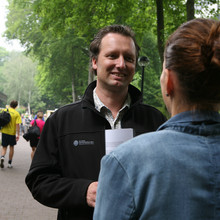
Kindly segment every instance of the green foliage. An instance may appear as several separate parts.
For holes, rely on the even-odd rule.
[[[3,67],[4,63],[8,60],[9,56],[9,53],[4,48],[0,47],[0,92],[3,92],[4,84],[6,81],[5,76],[3,74]]]
[[[5,48],[1,47],[0,48],[0,66],[3,66],[4,64],[4,62],[6,62],[8,58],[9,54],[6,50]]]
[[[220,12],[219,14],[219,0],[195,0],[195,6],[196,14],[200,16],[201,17],[211,18],[215,18],[219,16]]]
[[[26,113],[26,109],[23,107],[24,108],[20,107],[15,109],[17,110],[20,114],[22,114]]]
[[[28,106],[29,103],[30,105],[32,95],[36,89],[34,79],[35,74],[36,76],[37,70],[37,65],[32,60],[21,53],[17,52],[11,52],[8,59],[4,64],[2,71],[2,74],[5,80],[1,84],[3,91],[8,97],[8,102],[13,99],[18,100],[19,105]]]
[[[171,0],[169,1],[164,1],[164,8],[166,13],[164,13],[165,21],[165,25],[164,23],[165,29],[164,31],[165,39],[167,39],[169,35],[177,29],[182,23],[186,22],[187,18],[186,13],[186,1],[180,0],[182,1],[176,0]]]
[[[120,1],[120,5],[118,0],[107,0],[109,1],[93,0],[88,1],[80,0],[73,0],[69,1],[61,0],[52,1],[42,0],[36,0],[33,9],[40,18],[40,27],[42,31],[46,31],[50,30],[53,34],[61,36],[65,35],[66,31],[70,29],[74,29],[76,35],[85,37],[88,43],[90,42],[94,35],[98,30],[104,26],[115,23],[119,24],[126,24],[132,26],[137,33],[137,35],[142,34],[144,29],[151,27],[153,22],[155,23],[155,15],[153,16],[155,9],[153,4],[152,8],[152,1],[148,1],[144,0],[141,1],[125,0]]]
[[[17,19],[19,24],[9,24],[11,16],[8,16],[9,22],[8,20],[9,27],[5,35],[9,38],[14,35],[20,39],[21,43],[25,45],[27,49],[26,52],[32,54],[39,62],[40,68],[39,75],[36,79],[38,84],[41,89],[41,95],[45,96],[50,99],[58,103],[58,105],[75,101],[81,94],[87,84],[88,66],[88,54],[85,55],[86,47],[84,38],[75,36],[74,29],[66,28],[61,37],[58,30],[55,34],[52,28],[46,28],[46,22],[45,18],[39,16],[45,14],[46,18],[51,12],[54,28],[58,26],[62,29],[65,25],[59,25],[63,16],[59,16],[60,10],[63,6],[69,9],[67,4],[63,5],[63,1],[48,2],[40,1],[34,1],[33,5],[30,2],[26,1],[15,0],[9,7],[15,10],[19,9],[18,12],[22,14],[21,20]],[[47,3],[49,8],[41,6]],[[57,14],[53,12],[57,10]]]
[[[38,62],[38,71],[34,79],[32,95],[30,102],[33,108],[48,108],[53,109],[76,100],[80,98],[83,94],[88,82],[88,46],[95,33],[102,27],[111,24],[123,24],[131,26],[135,32],[138,43],[142,46],[141,55],[146,55],[150,60],[150,64],[145,68],[144,95],[144,102],[164,110],[164,106],[161,98],[159,78],[162,64],[159,57],[157,46],[157,25],[156,4],[155,0],[67,0],[55,0],[51,1],[45,0],[9,0],[9,12],[7,19],[5,36],[9,39],[19,39],[22,45],[26,47],[26,53],[35,58]],[[164,29],[162,33],[165,39],[181,24],[186,21],[186,0],[171,0],[169,1],[163,1],[164,23]],[[218,2],[217,0],[195,0],[195,4],[196,16],[216,16],[217,12],[216,9],[210,9],[212,5]],[[1,63],[1,58],[7,56],[0,48],[0,92],[4,83],[10,81],[8,77],[16,77],[12,73],[8,76],[2,74]],[[137,66],[137,72],[132,83],[140,88],[141,76],[141,69]],[[17,87],[15,82],[10,82],[9,91],[10,86]],[[27,93],[22,96],[27,98]]]
[[[77,98],[85,88],[87,84],[88,66],[88,55],[83,51],[86,51],[85,46],[84,38],[80,38],[75,36],[73,31],[69,30],[65,36],[56,38],[52,36],[48,37],[45,36],[44,42],[38,50],[37,53],[35,50],[35,56],[40,56],[41,58],[39,69],[39,73],[36,79],[42,95],[48,98],[53,100],[60,105],[71,102],[76,100]],[[47,56],[42,56],[45,52],[45,43],[47,46]]]
[[[151,32],[147,32],[143,34],[143,39],[141,47],[141,56],[147,56],[150,62],[149,63],[145,68],[144,85],[144,94],[143,101],[146,103],[156,107],[161,107],[162,103],[162,100],[160,86],[160,81],[159,81],[161,70],[161,63],[159,58],[159,54],[157,48],[156,40],[154,36]],[[139,71],[141,74],[141,69]]]

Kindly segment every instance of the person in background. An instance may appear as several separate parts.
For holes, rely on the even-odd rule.
[[[57,110],[47,119],[34,157],[29,172],[26,177],[26,183],[34,198],[44,205],[59,209],[58,214],[58,220],[92,220],[96,197],[97,182],[100,169],[100,160],[106,154],[105,135],[105,130],[114,129],[133,128],[135,136],[145,132],[154,131],[166,120],[162,113],[150,106],[142,103],[142,95],[140,91],[130,84],[133,78],[137,61],[139,48],[136,42],[133,31],[128,27],[121,25],[113,25],[102,28],[90,44],[90,58],[92,71],[97,75],[97,80],[93,82],[88,86],[82,99],[75,103],[64,106]]]
[[[4,168],[4,164],[5,156],[7,152],[7,148],[9,144],[10,147],[8,164],[8,168],[12,168],[12,161],[14,154],[14,147],[19,139],[20,129],[20,125],[22,122],[20,114],[15,110],[18,104],[18,102],[14,100],[10,102],[9,112],[11,116],[11,118],[10,122],[1,129],[2,137],[2,145],[1,156],[0,167],[3,168]],[[17,137],[16,135],[17,133]]]
[[[37,119],[32,120],[30,124],[32,125],[30,126],[33,126],[36,120],[36,125],[40,128],[40,132],[41,134],[45,123],[43,120],[43,112],[38,112],[37,115]],[[30,139],[30,145],[32,149],[31,156],[31,158],[32,160],[35,153],[40,137],[34,137]]]
[[[21,114],[21,118],[22,122],[20,125],[20,135],[22,136],[25,132],[25,119],[24,114]]]
[[[30,116],[28,114],[27,112],[25,115],[25,134],[30,126],[30,122],[34,119],[30,119]]]
[[[96,205],[94,215],[94,220],[132,220],[160,219],[179,220],[193,220],[197,219],[212,220],[220,219],[220,116],[219,112],[220,106],[220,21],[205,19],[195,19],[183,24],[169,37],[165,48],[163,70],[160,79],[163,99],[172,117],[156,131],[139,136],[123,144],[110,154],[102,158],[99,180]]]
[[[41,112],[41,113],[43,116],[41,120],[45,121],[43,112],[41,111],[38,111],[38,113]],[[37,119],[37,113],[34,117],[34,119]]]

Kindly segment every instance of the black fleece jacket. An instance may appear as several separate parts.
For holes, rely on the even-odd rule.
[[[60,209],[58,210],[58,220],[92,220],[93,208],[88,207],[86,200],[87,189],[90,183],[98,180],[98,176],[100,169],[100,160],[105,154],[105,129],[111,129],[110,125],[106,119],[94,108],[93,91],[96,85],[95,81],[88,86],[82,100],[62,107],[47,119],[33,160],[29,172],[26,177],[25,181],[34,198],[41,203],[47,206]],[[129,84],[129,93],[131,97],[131,105],[124,115],[121,122],[122,128],[133,128],[135,136],[146,132],[155,131],[166,119],[158,110],[148,105],[142,104],[142,96],[140,91]]]

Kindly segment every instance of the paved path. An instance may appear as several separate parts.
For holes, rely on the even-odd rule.
[[[5,168],[3,169],[0,168],[0,220],[57,220],[57,209],[53,209],[42,205],[35,200],[33,198],[31,194],[25,184],[24,180],[29,168],[31,161],[30,155],[31,153],[31,149],[28,142],[21,137],[15,147],[15,152],[13,160],[13,168],[7,168],[8,154],[8,150],[7,152],[5,162]]]

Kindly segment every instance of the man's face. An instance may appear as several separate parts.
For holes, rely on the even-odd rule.
[[[112,91],[117,91],[127,88],[129,84],[132,80],[135,72],[136,60],[136,50],[135,45],[132,38],[115,33],[109,33],[102,39],[100,47],[100,52],[97,59],[93,58],[92,63],[93,69],[97,70],[97,87],[100,86],[104,89]]]

